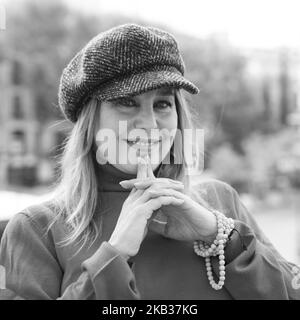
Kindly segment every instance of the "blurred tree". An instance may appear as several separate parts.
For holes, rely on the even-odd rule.
[[[123,17],[116,16],[114,17],[107,16],[103,17],[89,15],[85,15],[80,12],[72,10],[63,2],[59,0],[45,1],[29,0],[27,1],[15,1],[11,2],[7,12],[9,12],[9,27],[5,33],[5,37],[0,39],[0,44],[1,48],[5,48],[8,57],[14,54],[21,55],[23,61],[26,61],[30,74],[26,82],[31,87],[35,97],[38,118],[41,122],[46,121],[52,118],[63,118],[58,109],[52,108],[57,105],[57,92],[61,73],[63,69],[77,51],[81,48],[94,36],[100,32],[120,23],[125,23],[127,20]]]
[[[242,153],[242,142],[245,137],[255,129],[255,124],[259,114],[253,106],[254,102],[245,75],[246,60],[222,37],[213,37],[202,40],[189,37],[185,35],[181,35],[179,41],[182,48],[184,59],[186,61],[188,77],[200,87],[200,95],[190,98],[198,116],[199,125],[203,125],[210,123],[213,127],[217,126],[221,126],[224,133],[224,138],[222,142],[218,136],[219,143],[229,140],[235,150]],[[209,139],[213,143],[214,139]]]
[[[250,181],[249,176],[249,172],[247,164],[243,156],[239,155],[231,146],[229,143],[225,143],[219,147],[215,149],[211,157],[210,168],[214,174],[217,178],[224,181],[228,183],[240,192],[246,192],[250,189],[248,185]]]
[[[263,111],[263,119],[265,122],[269,122],[271,118],[271,110],[270,91],[270,86],[269,81],[265,80],[263,83],[262,89],[262,93],[263,105],[264,106]]]
[[[250,135],[244,142],[244,155],[240,155],[233,149],[229,143],[216,147],[210,155],[210,169],[217,178],[225,181],[233,186],[238,190],[244,192],[249,192],[258,197],[263,198],[268,194],[271,189],[278,189],[290,187],[299,188],[300,184],[300,155],[297,143],[297,137],[299,140],[299,134],[291,129],[287,129],[271,134],[265,134],[257,132]]]
[[[34,99],[37,103],[37,114],[40,121],[46,120],[50,117],[54,117],[52,104],[56,102],[58,79],[57,75],[63,66],[63,61],[67,53],[65,49],[65,41],[68,35],[66,26],[68,23],[68,9],[59,1],[55,0],[51,2],[47,1],[42,4],[40,2],[31,0],[24,2],[13,2],[9,4],[9,27],[6,31],[4,40],[5,44],[5,50],[8,51],[7,56],[18,55],[26,65],[26,70],[30,70],[26,75],[26,84],[31,88],[34,95]]]
[[[290,107],[289,106],[289,93],[290,85],[289,81],[290,81],[289,75],[288,64],[288,52],[284,50],[282,50],[279,58],[280,68],[279,82],[280,94],[280,121],[283,126],[287,126],[287,120]]]
[[[281,188],[280,184],[283,179],[291,185],[289,186],[297,186],[296,181],[300,181],[299,171],[300,173],[299,155],[295,151],[295,147],[299,138],[298,133],[290,129],[286,129],[275,133],[270,134],[254,133],[246,139],[244,144],[245,154],[245,158],[248,163],[251,191],[254,194],[266,195],[269,190],[273,188]]]

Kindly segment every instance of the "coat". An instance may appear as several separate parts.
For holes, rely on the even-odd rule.
[[[81,250],[74,256],[78,248],[76,244],[61,247],[58,243],[64,237],[66,230],[62,224],[56,223],[47,233],[47,227],[54,217],[54,204],[51,200],[29,207],[14,215],[7,225],[1,242],[0,255],[0,265],[4,266],[6,274],[6,289],[0,290],[0,299],[92,299],[103,300],[176,299],[180,300],[193,299],[300,299],[300,290],[293,287],[292,282],[294,276],[292,269],[295,265],[285,260],[263,233],[253,217],[242,203],[236,190],[224,182],[214,179],[199,181],[193,186],[193,197],[196,202],[201,198],[208,202],[211,207],[234,219],[236,229],[225,248],[226,278],[223,288],[217,291],[210,286],[206,273],[205,260],[193,252],[193,241],[180,241],[166,238],[149,230],[141,245],[138,254],[127,261],[108,241],[117,221],[123,203],[128,195],[128,191],[123,191],[118,182],[129,177],[115,168],[103,176],[105,192],[99,190],[101,203],[100,212],[104,220],[103,231],[92,246]],[[212,257],[212,267],[215,277],[219,274],[217,257]]]

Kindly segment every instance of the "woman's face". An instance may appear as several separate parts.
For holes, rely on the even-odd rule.
[[[95,140],[97,147],[97,152],[96,154],[97,162],[103,164],[106,160],[117,168],[125,172],[133,174],[137,173],[137,156],[143,154],[148,154],[152,165],[152,170],[155,170],[162,161],[168,153],[173,143],[176,132],[178,119],[175,102],[174,89],[168,88],[160,88],[136,96],[101,102],[99,117],[99,124],[95,133]]]

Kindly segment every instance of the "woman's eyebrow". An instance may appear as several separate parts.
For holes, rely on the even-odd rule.
[[[123,101],[134,100],[135,102],[134,96],[127,96],[123,97],[120,97],[108,100],[108,101],[112,102],[116,102]]]

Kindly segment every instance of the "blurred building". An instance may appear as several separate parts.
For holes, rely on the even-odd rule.
[[[253,81],[253,93],[256,98],[256,106],[261,108],[263,131],[268,134],[277,133],[282,130],[288,133],[289,138],[284,149],[284,155],[276,159],[276,165],[278,178],[284,182],[287,179],[293,186],[300,187],[300,52],[296,50],[281,48],[282,49],[258,50],[250,50],[246,52],[248,64],[248,75]]]
[[[58,147],[63,141],[66,135],[66,124],[55,125],[52,120],[41,123],[36,116],[37,107],[34,98],[35,94],[31,88],[27,85],[26,79],[29,73],[28,67],[25,60],[21,56],[14,54],[12,59],[0,59],[0,164],[0,187],[6,187],[9,185],[19,185],[32,186],[42,183],[46,184],[52,181],[55,171],[55,164],[54,157],[58,152]]]
[[[281,48],[283,49],[252,49],[244,52],[247,59],[247,74],[252,79],[253,93],[256,98],[256,104],[261,110],[266,127],[266,132],[275,131],[283,127],[293,125],[290,117],[298,119],[300,108],[300,53],[292,50]],[[293,116],[290,114],[296,114]]]

